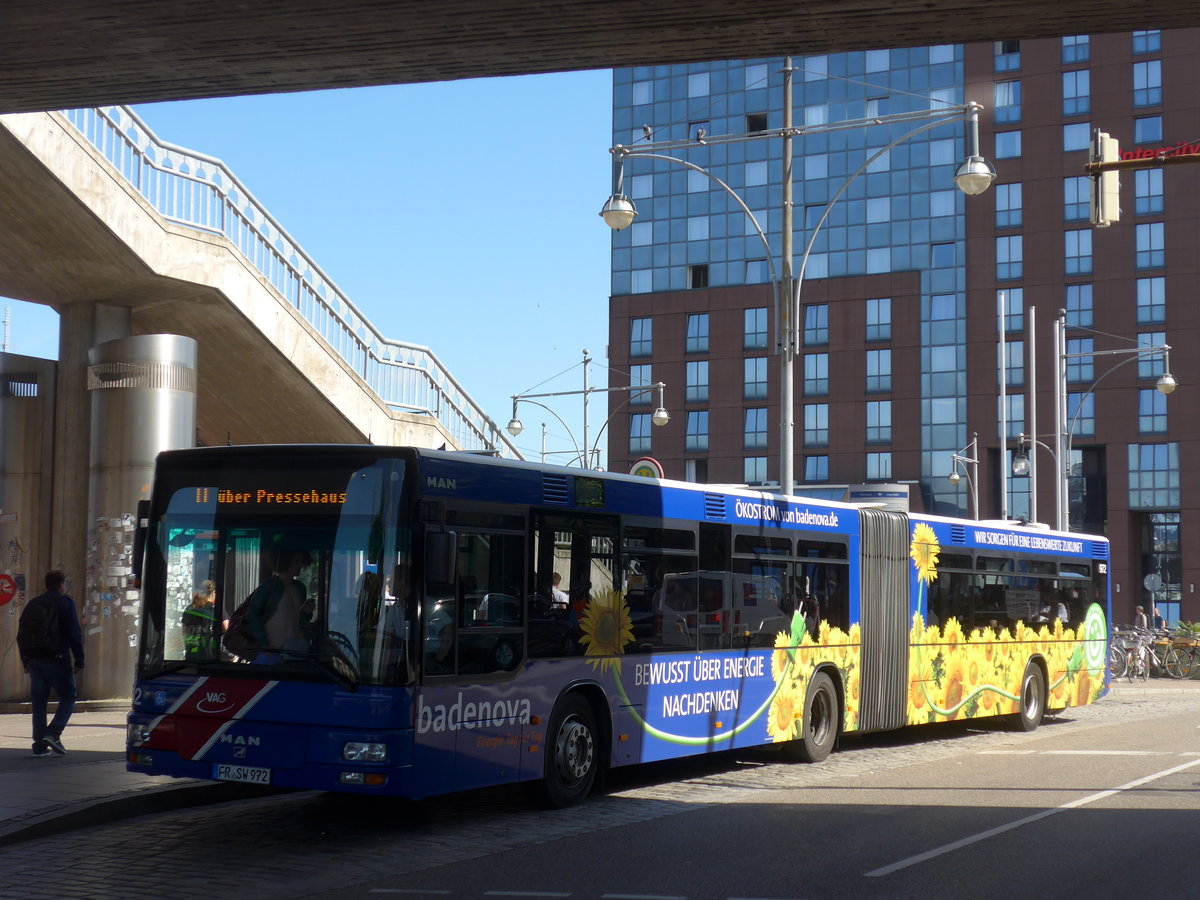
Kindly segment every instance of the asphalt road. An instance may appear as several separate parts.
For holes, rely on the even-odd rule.
[[[841,751],[819,766],[791,765],[765,754],[655,766],[611,777],[609,793],[571,810],[539,811],[519,789],[489,790],[423,802],[349,802],[325,795],[300,793],[153,815],[0,849],[0,897],[178,898],[318,896],[646,898],[958,898],[1195,895],[1190,853],[1200,821],[1200,690],[1125,693],[1046,723],[1034,734],[953,724],[847,741]]]

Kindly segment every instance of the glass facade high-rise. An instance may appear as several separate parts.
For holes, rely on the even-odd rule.
[[[1200,167],[1153,165],[1157,154],[1190,153],[1200,122],[1188,61],[1198,30],[1094,35],[794,57],[792,122],[802,128],[866,119],[858,128],[800,135],[793,140],[793,268],[802,270],[792,416],[797,490],[832,496],[863,482],[907,482],[913,509],[972,516],[966,479],[951,485],[952,457],[977,437],[980,516],[1022,516],[1053,522],[1059,460],[1053,455],[1055,374],[1062,361],[1069,446],[1062,448],[1071,528],[1105,532],[1113,539],[1114,583],[1125,584],[1125,597],[1185,610],[1197,580],[1182,570],[1190,542],[1200,560],[1200,528],[1190,528],[1188,509],[1200,508],[1200,487],[1189,484],[1189,472],[1200,471],[1200,440],[1184,413],[1200,380],[1200,360],[1179,351],[1200,337],[1200,321],[1184,301],[1200,273],[1200,255],[1188,249],[1200,225]],[[615,469],[645,454],[658,458],[670,478],[769,485],[779,477],[781,387],[775,292],[783,244],[783,58],[621,69],[614,72],[613,145],[678,142],[666,153],[703,170],[633,155],[626,159],[624,186],[639,212],[631,226],[613,235],[609,359],[615,385],[632,366],[652,365],[674,418],[666,428],[629,427],[637,411],[610,397],[609,460]],[[874,154],[916,127],[869,120],[969,101],[981,102],[981,152],[998,170],[993,189],[975,198],[962,195],[951,180],[966,151],[963,122],[951,121],[902,140],[856,174]],[[1094,130],[1107,131],[1146,165],[1122,175],[1121,220],[1107,229],[1091,227],[1088,151]],[[1171,370],[1181,388],[1168,398],[1154,390],[1164,359],[1109,355],[1110,350],[1172,345]],[[1021,434],[1035,434],[1038,484],[1007,474]],[[1064,310],[1068,359],[1056,358],[1051,327]],[[1168,586],[1160,597],[1147,597],[1139,585],[1152,572]],[[712,137],[735,134],[751,138],[725,144]],[[749,217],[716,179],[745,201]]]

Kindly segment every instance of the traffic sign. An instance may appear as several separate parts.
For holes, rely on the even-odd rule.
[[[14,599],[17,593],[17,585],[14,579],[8,574],[0,574],[0,606],[5,605]]]

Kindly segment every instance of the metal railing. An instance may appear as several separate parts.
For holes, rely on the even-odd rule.
[[[335,353],[341,357],[390,408],[434,416],[464,450],[498,450],[502,456],[521,459],[520,452],[459,384],[429,348],[384,338],[220,160],[160,141],[131,109],[121,106],[67,110],[60,112],[166,220],[225,236],[291,306],[297,309]]]

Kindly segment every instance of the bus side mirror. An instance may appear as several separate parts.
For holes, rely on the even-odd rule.
[[[149,518],[150,504],[149,500],[139,500],[137,504],[134,538],[132,550],[131,568],[133,576],[140,583],[143,567],[143,559],[145,551],[146,537],[149,525]]]
[[[457,532],[426,532],[424,568],[425,566],[425,584],[452,584],[456,581]]]

